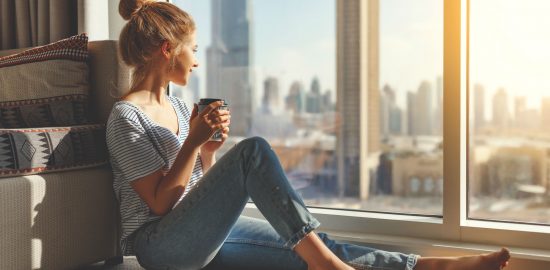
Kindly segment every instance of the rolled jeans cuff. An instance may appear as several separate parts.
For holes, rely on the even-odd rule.
[[[408,254],[406,266],[405,270],[413,270],[417,263],[417,261],[420,256],[415,254],[410,254],[409,256]]]
[[[294,249],[297,244],[309,233],[320,226],[320,222],[315,219],[311,221],[300,229],[300,230],[290,237],[290,239],[286,242],[284,246],[291,249]]]

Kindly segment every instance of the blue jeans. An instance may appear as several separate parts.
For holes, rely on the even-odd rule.
[[[139,264],[148,269],[222,269],[255,270],[272,269],[282,270],[307,269],[307,265],[293,250],[294,246],[307,234],[319,226],[319,222],[309,213],[304,203],[290,185],[276,156],[268,143],[263,139],[256,137],[241,141],[229,151],[205,174],[201,180],[178,205],[162,218],[143,225],[135,234],[134,247]],[[411,270],[416,263],[417,256],[383,251],[360,246],[336,242],[327,238],[326,234],[318,233],[322,240],[340,259],[357,269],[394,269]],[[242,217],[241,213],[250,197],[268,221]]]

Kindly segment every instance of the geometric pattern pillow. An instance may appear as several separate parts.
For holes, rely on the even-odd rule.
[[[90,124],[90,118],[88,105],[89,99],[89,75],[87,62],[88,56],[87,44],[89,39],[84,33],[43,46],[37,47],[12,55],[0,57],[0,128],[17,128],[63,126]]]
[[[77,169],[102,165],[108,163],[108,157],[105,139],[105,129],[104,125],[97,124],[69,127],[38,128],[26,129],[0,129],[0,177],[23,175],[64,170]]]

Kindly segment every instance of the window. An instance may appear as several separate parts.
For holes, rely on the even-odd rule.
[[[190,102],[195,102],[201,97],[220,97],[228,100],[232,113],[231,141],[226,144],[227,148],[245,137],[257,135],[267,138],[278,155],[291,183],[310,206],[402,213],[442,215],[442,197],[433,179],[442,179],[442,27],[443,6],[440,0],[405,1],[401,0],[368,1],[368,27],[361,27],[360,1],[311,0],[259,1],[188,0],[173,2],[194,16],[198,27],[199,61],[202,68],[196,69],[186,89],[174,85],[172,93]],[[363,86],[360,69],[361,54],[368,58],[370,72]],[[366,153],[361,151],[360,121],[368,121]],[[359,44],[360,31],[368,31],[369,52],[363,52]],[[368,100],[369,116],[365,119],[361,115],[361,100]],[[366,89],[368,97],[362,99],[362,89]]]
[[[550,67],[550,40],[549,36],[550,20],[546,13],[550,6],[548,1],[538,0],[514,1],[487,0],[483,1],[471,1],[470,30],[470,59],[469,72],[470,76],[469,177],[469,217],[476,219],[509,221],[544,224],[550,224],[550,131],[550,78],[546,75]]]
[[[197,23],[200,67],[186,89],[173,87],[173,93],[191,103],[202,97],[222,97],[229,100],[234,119],[245,119],[237,124],[232,123],[232,138],[227,147],[246,136],[259,135],[266,137],[277,151],[293,185],[303,197],[327,230],[425,238],[546,249],[550,238],[548,195],[550,169],[546,168],[546,158],[550,153],[545,146],[548,124],[543,120],[550,103],[541,89],[547,88],[543,75],[547,69],[544,61],[549,58],[545,30],[549,20],[537,15],[545,10],[546,1],[487,0],[483,1],[451,0],[307,0],[291,1],[211,0],[174,0],[173,2],[193,15]],[[223,89],[237,89],[239,95],[216,91]],[[258,213],[250,207],[248,214]],[[494,125],[508,125],[499,129]]]

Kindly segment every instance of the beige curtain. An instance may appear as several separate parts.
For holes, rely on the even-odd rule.
[[[78,22],[77,1],[73,0],[0,0],[0,49],[4,49],[21,48],[42,45],[77,34]]]

